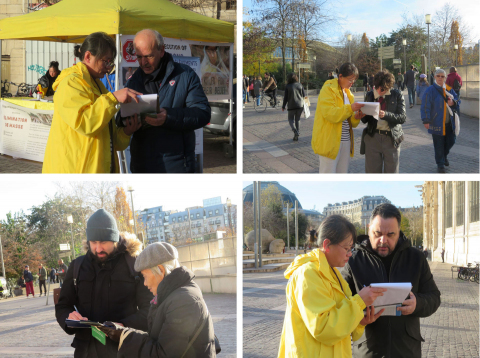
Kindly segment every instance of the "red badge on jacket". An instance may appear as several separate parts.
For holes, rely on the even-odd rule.
[[[175,80],[173,80],[168,83],[172,86],[175,84]]]

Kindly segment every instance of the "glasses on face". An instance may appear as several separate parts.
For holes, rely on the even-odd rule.
[[[438,75],[434,76],[440,78],[445,78],[445,76]]]
[[[143,59],[145,59],[150,62],[151,60],[152,62],[155,57],[152,53],[151,55],[143,56],[141,56],[137,55],[136,58],[137,56],[137,61],[139,62]]]
[[[104,59],[100,60],[103,62],[106,67],[112,67],[114,66],[114,62],[113,61],[103,60]]]
[[[353,252],[354,248],[354,245],[348,246],[337,245],[339,246],[347,252],[345,253],[352,252]]]

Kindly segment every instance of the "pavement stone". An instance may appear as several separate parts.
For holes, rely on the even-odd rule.
[[[74,337],[68,335],[61,329],[56,320],[53,302],[53,288],[59,285],[52,285],[49,300],[49,306],[46,305],[46,297],[27,298],[23,296],[0,300],[0,358],[54,357],[73,357],[74,348],[69,347]],[[212,316],[215,332],[221,344],[222,350],[222,357],[236,358],[236,294],[204,294],[204,299]]]
[[[319,167],[319,158],[313,151],[311,147],[311,135],[313,128],[314,116],[318,98],[314,95],[310,100],[311,117],[300,121],[300,136],[298,142],[293,141],[293,135],[287,120],[287,114],[278,110],[269,108],[263,113],[256,113],[252,103],[248,103],[243,110],[243,131],[244,143],[243,154],[244,158],[243,173],[278,173],[287,172],[310,173],[318,173]],[[400,173],[436,173],[432,136],[428,134],[421,121],[420,114],[420,105],[415,105],[411,110],[407,104],[407,122],[402,126],[405,133],[405,139],[401,146],[400,161]],[[461,132],[449,156],[450,165],[447,169],[447,173],[479,173],[479,119],[461,114]],[[349,173],[365,173],[365,163],[364,156],[359,154],[361,134],[366,125],[360,123],[358,127],[354,129],[355,152],[349,167]],[[261,157],[259,149],[266,146],[265,142],[269,142],[268,151],[276,153],[285,152],[289,155],[277,156],[274,161]],[[363,101],[363,93],[354,93],[355,101]],[[301,162],[304,166],[293,163],[291,157]]]
[[[422,344],[422,357],[451,358],[466,358],[479,357],[479,287],[476,283],[462,281],[451,277],[450,264],[429,262],[436,283],[441,293],[441,304],[436,313],[429,317],[421,319],[421,333],[425,340]],[[287,282],[283,275],[284,271],[262,274],[243,274],[243,358],[258,358],[277,357],[286,306],[285,289]]]

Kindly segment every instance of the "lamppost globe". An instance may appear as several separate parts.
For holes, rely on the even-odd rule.
[[[407,43],[406,39],[402,39],[402,43],[404,48],[404,73],[406,73],[406,45]]]
[[[406,43],[406,39],[402,39],[402,43],[405,47]]]
[[[133,193],[134,189],[132,185],[128,185],[126,190],[130,192],[132,208],[133,218],[133,223],[135,234],[135,235],[138,239],[137,229],[136,225],[135,214],[133,198]],[[143,242],[143,246],[145,247],[145,242]]]
[[[425,22],[426,24],[430,24],[432,23],[431,20],[431,14],[426,14],[425,17]]]
[[[425,22],[427,25],[428,33],[427,31],[428,47],[428,59],[426,73],[428,77],[428,75],[430,67],[430,44],[429,29],[429,25],[432,23],[431,18],[431,14],[426,14],[425,17]]]

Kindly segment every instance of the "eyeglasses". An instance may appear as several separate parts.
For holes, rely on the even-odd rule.
[[[434,77],[445,78],[445,76],[437,75]]]
[[[104,59],[100,60],[103,62],[106,67],[113,67],[115,63],[113,61],[103,60]]]
[[[145,58],[146,59],[148,60],[146,61],[151,61],[156,57],[153,55],[141,56],[137,55],[136,58],[137,56],[137,61],[140,62],[141,60]]]
[[[343,249],[348,253],[349,252],[353,252],[354,248],[354,245],[347,247],[341,246],[343,245],[337,245],[339,246]]]

